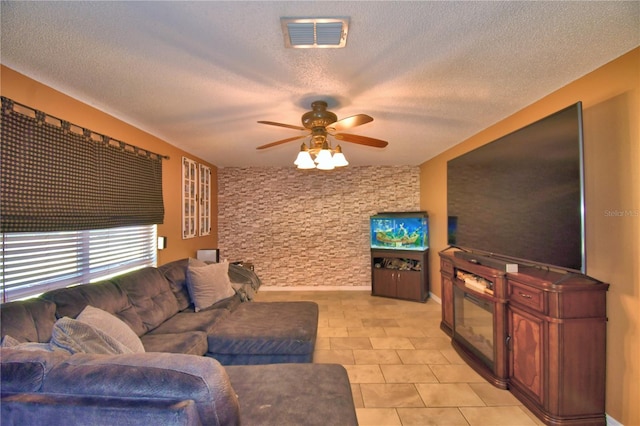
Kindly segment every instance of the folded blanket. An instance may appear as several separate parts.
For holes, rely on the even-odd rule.
[[[242,301],[253,300],[257,291],[261,285],[261,281],[255,272],[236,264],[229,264],[228,274],[233,287],[240,296]]]

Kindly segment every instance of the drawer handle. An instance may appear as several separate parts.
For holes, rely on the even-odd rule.
[[[532,297],[531,295],[520,292],[519,291],[519,295],[524,298],[527,299],[531,299]]]

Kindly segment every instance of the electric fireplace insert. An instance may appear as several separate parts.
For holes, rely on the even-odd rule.
[[[482,298],[470,291],[466,291],[458,286],[454,286],[454,339],[475,355],[488,366],[490,370],[493,370],[495,361],[494,328],[494,302]]]

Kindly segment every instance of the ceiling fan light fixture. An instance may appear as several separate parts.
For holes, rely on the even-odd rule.
[[[332,170],[337,167],[347,166],[349,164],[344,155],[340,146],[336,146],[335,150],[330,147],[329,143],[325,140],[319,149],[317,144],[314,148],[310,148],[304,143],[301,144],[300,150],[294,163],[298,169],[312,169],[316,168],[320,170]]]
[[[302,143],[300,150],[294,164],[301,169],[309,169],[316,168],[324,170],[331,170],[337,167],[343,167],[349,165],[340,145],[336,145],[335,149],[331,147],[328,136],[331,136],[337,140],[380,148],[386,147],[388,142],[366,136],[360,136],[352,134],[342,133],[342,130],[372,122],[373,118],[365,114],[359,114],[338,120],[336,114],[327,110],[327,101],[318,100],[311,103],[312,110],[305,112],[302,116],[302,126],[293,125],[269,121],[258,121],[258,123],[288,128],[296,130],[305,131],[307,135],[295,136],[256,147],[260,150],[307,137],[309,137],[308,144]]]
[[[348,32],[349,18],[289,18],[281,17],[281,24],[286,48],[342,48],[346,46],[346,41]]]

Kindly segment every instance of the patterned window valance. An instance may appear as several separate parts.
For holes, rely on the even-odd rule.
[[[93,132],[2,97],[0,166],[0,232],[43,232],[94,229],[163,223],[164,213],[162,187],[162,159],[167,158]]]

